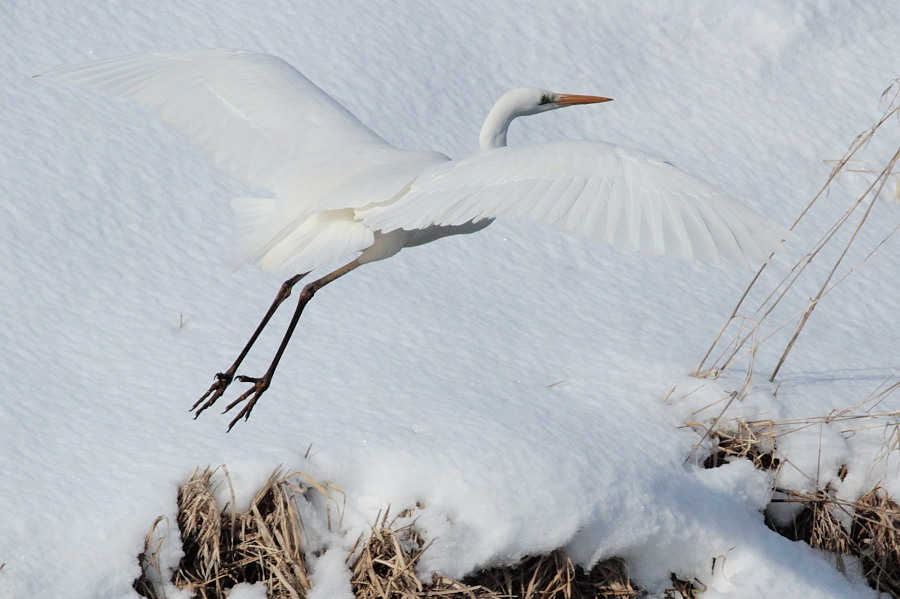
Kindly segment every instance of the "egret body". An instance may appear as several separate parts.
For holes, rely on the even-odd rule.
[[[390,145],[319,88],[281,59],[260,53],[217,49],[196,51],[148,53],[66,67],[46,75],[78,85],[130,99],[151,110],[213,162],[243,180],[271,192],[270,197],[233,199],[237,250],[244,259],[264,269],[291,275],[282,285],[277,296],[236,360],[192,407],[198,414],[215,403],[235,380],[251,384],[224,411],[243,404],[228,428],[247,416],[267,389],[305,306],[319,289],[363,264],[393,256],[401,250],[451,235],[478,232],[497,218],[526,218],[628,252],[634,251],[715,262],[727,259],[745,268],[770,257],[791,234],[701,180],[660,159],[603,142],[573,141],[507,148],[507,132],[513,119],[573,105],[607,102],[610,98],[557,93],[535,88],[519,88],[504,94],[489,112],[479,136],[480,152],[455,161],[438,152],[401,150]],[[317,267],[340,262],[344,265],[304,286],[287,330],[266,373],[256,378],[237,374],[240,365],[271,317],[301,279]]]

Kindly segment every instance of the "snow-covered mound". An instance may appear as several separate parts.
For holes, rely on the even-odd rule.
[[[188,408],[238,352],[282,282],[251,267],[232,272],[230,198],[260,194],[213,167],[151,116],[127,103],[31,77],[62,65],[141,51],[211,47],[247,48],[284,57],[393,145],[461,157],[476,149],[479,127],[493,100],[507,89],[524,85],[614,97],[616,102],[522,119],[510,131],[510,145],[567,139],[605,139],[669,159],[779,222],[788,225],[816,192],[850,141],[880,114],[879,94],[895,76],[900,49],[894,5],[886,0],[858,5],[758,3],[730,7],[714,2],[596,3],[319,3],[167,0],[139,5],[40,1],[3,10],[0,210],[3,397],[0,406],[0,597],[130,597],[145,533],[158,514],[174,522],[176,488],[196,466],[227,464],[240,499],[247,500],[278,464],[340,487],[348,499],[334,547],[349,546],[385,507],[422,506],[417,525],[433,542],[420,566],[454,576],[561,547],[583,564],[620,555],[639,584],[659,590],[673,572],[708,584],[704,597],[870,597],[875,593],[803,544],[790,542],[768,530],[759,511],[768,500],[770,479],[743,462],[705,471],[688,458],[699,437],[681,424],[740,384],[740,374],[718,381],[688,378],[750,276],[738,269],[621,254],[526,223],[498,223],[481,233],[405,251],[390,261],[369,265],[328,287],[309,306],[272,386],[247,422],[224,434],[227,419],[210,412],[193,421]],[[747,414],[770,418],[807,418],[857,404],[896,372],[897,242],[895,238],[821,303],[772,387],[758,386],[745,400]],[[830,477],[841,462],[868,466],[878,447],[857,445],[838,429],[824,424],[789,447],[800,478]],[[802,238],[816,239],[871,175],[861,171],[849,177],[800,228]],[[851,265],[897,225],[896,206],[878,204]],[[281,318],[247,361],[247,373],[262,372],[277,343]],[[900,492],[895,461],[881,473],[854,474],[860,491],[875,479]],[[771,363],[780,348],[762,346],[756,360]],[[791,261],[778,260],[768,276],[778,281]],[[818,288],[810,281],[795,292],[811,298]],[[898,409],[896,396],[888,396],[878,410]],[[328,562],[319,571],[341,576]]]

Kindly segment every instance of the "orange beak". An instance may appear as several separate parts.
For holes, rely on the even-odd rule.
[[[582,104],[598,103],[612,101],[612,98],[596,96],[585,95],[563,94],[559,94],[555,103],[561,106],[568,106]]]

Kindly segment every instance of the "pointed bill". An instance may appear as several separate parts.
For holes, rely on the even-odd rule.
[[[554,103],[561,106],[568,106],[582,104],[598,103],[612,101],[612,98],[598,96],[569,94],[559,94]]]

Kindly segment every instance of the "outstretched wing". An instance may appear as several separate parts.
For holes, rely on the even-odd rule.
[[[448,160],[440,153],[399,150],[388,144],[331,97],[283,60],[269,55],[237,50],[212,49],[208,50],[146,53],[68,66],[45,75],[97,91],[128,98],[158,114],[160,118],[212,161],[238,178],[274,193],[274,198],[235,199],[238,250],[243,258],[272,270],[309,269],[368,247],[373,241],[372,233],[349,209],[392,198],[426,167]],[[305,254],[296,254],[298,230],[304,231]]]
[[[377,163],[399,159],[408,153],[392,147],[321,89],[283,60],[274,56],[238,50],[211,49],[195,51],[155,52],[102,60],[61,68],[45,75],[76,85],[130,99],[155,113],[171,128],[183,136],[211,161],[243,180],[278,193],[293,191],[298,176],[331,168],[332,159],[350,166],[361,164],[363,155]]]
[[[577,141],[491,149],[465,159],[437,165],[416,180],[409,192],[393,203],[366,208],[358,213],[371,228],[383,230],[416,229],[431,225],[456,225],[488,218],[525,218],[628,252],[638,251],[649,254],[665,254],[688,260],[696,259],[716,263],[724,257],[745,268],[768,258],[772,252],[783,251],[781,241],[794,238],[793,234],[734,200],[716,188],[662,160],[602,142]]]

